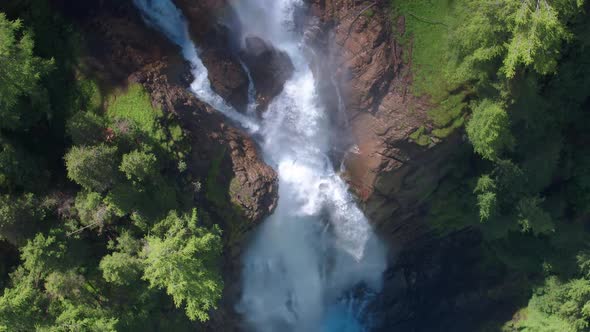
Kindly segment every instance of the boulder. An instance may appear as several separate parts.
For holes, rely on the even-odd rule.
[[[283,51],[277,49],[268,42],[256,36],[247,36],[244,40],[244,46],[241,51],[242,57],[250,72],[256,92],[256,96],[258,104],[258,110],[263,111],[271,100],[282,92],[285,83],[292,75],[294,68],[289,56]]]

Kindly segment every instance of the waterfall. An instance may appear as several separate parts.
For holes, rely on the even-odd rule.
[[[359,332],[368,330],[363,312],[364,304],[368,299],[362,296],[349,297],[350,291],[359,286],[375,291],[379,291],[386,260],[384,247],[377,239],[367,219],[356,204],[345,183],[337,174],[328,156],[332,145],[330,138],[331,124],[317,93],[317,85],[304,51],[302,37],[295,30],[295,11],[303,6],[303,0],[236,0],[232,3],[241,25],[242,38],[251,35],[261,37],[289,55],[294,67],[294,73],[284,86],[283,92],[273,100],[260,121],[238,113],[211,90],[206,70],[187,32],[187,25],[181,13],[170,0],[134,0],[147,22],[161,31],[181,48],[184,56],[191,64],[195,80],[191,85],[192,91],[201,99],[232,119],[253,131],[257,131],[263,159],[277,171],[279,178],[279,200],[276,210],[258,229],[243,258],[243,295],[236,307],[253,331],[312,331],[330,332],[341,331]]]

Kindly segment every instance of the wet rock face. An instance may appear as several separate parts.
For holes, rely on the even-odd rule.
[[[354,149],[347,153],[344,161],[347,169],[346,176],[351,186],[363,203],[365,212],[388,242],[398,249],[426,234],[429,228],[418,217],[427,198],[437,187],[439,182],[447,173],[446,162],[456,146],[461,142],[459,137],[453,136],[443,142],[433,142],[429,147],[422,147],[412,142],[409,136],[421,127],[430,128],[431,124],[426,112],[430,107],[427,98],[413,96],[411,89],[412,80],[409,65],[403,61],[403,53],[412,51],[404,48],[395,40],[393,31],[404,32],[403,18],[396,22],[392,22],[389,10],[389,1],[308,0],[311,12],[319,23],[306,34],[308,42],[316,47],[321,55],[316,57],[317,67],[325,70],[317,73],[321,81],[333,80],[339,85],[345,104],[348,132],[352,132]]]
[[[234,133],[227,135],[228,145],[231,149],[229,155],[231,159],[233,173],[236,175],[230,180],[229,187],[229,193],[231,202],[240,207],[247,218],[254,221],[258,221],[272,212],[276,206],[278,197],[277,179],[276,174],[272,168],[260,161],[257,148],[251,140],[246,138],[242,135],[237,135]]]
[[[378,313],[380,325],[374,332],[408,331],[417,332],[462,332],[483,331],[482,322],[490,321],[490,317],[498,317],[498,321],[503,322],[510,319],[521,301],[506,297],[501,294],[517,294],[522,288],[518,274],[512,274],[501,269],[492,269],[482,273],[482,237],[477,231],[466,229],[449,234],[442,238],[432,237],[415,245],[414,249],[400,256],[398,260],[385,274],[393,279],[386,283],[382,293],[374,304],[374,311]],[[492,328],[488,331],[497,331],[501,330]]]
[[[240,53],[250,71],[253,82],[257,93],[256,97],[259,111],[264,110],[270,101],[275,97],[280,94],[283,89],[285,83],[292,75],[294,68],[289,56],[284,52],[276,49],[271,44],[260,38],[255,36],[247,36],[244,40],[244,46]]]
[[[209,78],[211,83],[212,89],[225,99],[231,105],[240,112],[246,112],[248,104],[248,93],[249,81],[246,73],[240,62],[238,55],[230,47],[231,41],[230,32],[227,27],[216,23],[215,29],[208,36],[204,42],[198,42],[198,46],[200,51],[200,56],[208,70]]]

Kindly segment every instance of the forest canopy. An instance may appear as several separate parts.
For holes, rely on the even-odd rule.
[[[185,136],[174,117],[166,117],[140,84],[106,90],[100,81],[83,70],[84,39],[74,26],[42,0],[27,0],[13,6],[11,1],[0,4],[0,258],[0,331],[174,331],[195,329],[191,321],[206,321],[220,298],[223,285],[219,269],[222,247],[220,230],[205,214],[197,213],[191,181],[180,167],[189,151]],[[179,283],[188,283],[185,288],[174,287]]]
[[[464,131],[472,149],[456,159],[454,175],[446,179],[431,199],[430,223],[443,234],[467,227],[478,229],[485,237],[485,253],[481,260],[498,261],[497,270],[505,269],[524,280],[520,288],[524,295],[513,294],[524,305],[512,321],[491,323],[497,326],[490,330],[521,331],[588,331],[590,327],[590,277],[587,273],[589,193],[590,116],[589,112],[590,82],[588,4],[582,0],[501,0],[460,0],[456,1],[392,1],[394,15],[406,15],[407,33],[403,38],[413,38],[412,71],[415,95],[428,95],[434,103],[446,103],[450,99],[456,107],[447,109],[447,116],[465,119]],[[485,272],[479,272],[479,278],[486,278]],[[437,27],[428,22],[442,22]]]

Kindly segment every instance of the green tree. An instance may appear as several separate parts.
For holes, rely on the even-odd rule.
[[[29,193],[19,197],[15,197],[8,195],[0,195],[0,239],[6,239],[11,243],[16,245],[20,244],[36,230],[38,226],[37,223],[45,217],[45,211],[39,205],[33,194]]]
[[[24,30],[20,20],[13,21],[7,20],[5,13],[0,13],[0,127],[12,129],[21,127],[22,114],[17,106],[23,97],[30,97],[33,102],[36,102],[47,93],[38,85],[40,78],[49,71],[52,62],[40,58],[35,56],[33,51],[34,47],[34,42],[31,32]]]
[[[537,197],[524,197],[517,203],[518,221],[524,231],[531,231],[536,235],[541,234],[545,234],[553,232],[556,229],[549,214],[544,211],[540,205],[543,201]]]
[[[29,240],[25,246],[21,249],[21,259],[23,263],[19,272],[21,276],[28,279],[37,284],[42,280],[46,278],[48,274],[62,266],[66,248],[64,243],[54,235],[44,235],[39,232],[33,239]]]
[[[117,158],[117,148],[101,144],[101,145],[89,147],[79,146],[74,147],[66,154],[65,158],[68,174],[68,178],[74,181],[89,191],[103,192],[109,188],[115,183],[117,176],[116,162]]]
[[[468,123],[466,128],[469,139],[473,145],[475,151],[484,158],[490,160],[494,160],[498,159],[502,151],[513,146],[514,140],[510,130],[510,124],[508,115],[504,109],[497,103],[490,100],[486,99],[476,105],[473,110],[473,115]]]
[[[219,228],[215,227],[210,230],[197,225],[198,219],[194,209],[192,215],[179,215],[173,211],[162,221],[154,226],[153,235],[147,236],[147,244],[144,250],[145,264],[144,279],[150,282],[151,287],[165,288],[168,294],[171,295],[177,307],[184,305],[187,316],[192,320],[198,319],[203,322],[209,319],[208,311],[214,308],[222,293],[222,281],[219,272],[219,263],[222,246]]]
[[[590,281],[583,278],[577,279],[564,283],[555,277],[549,277],[543,286],[536,289],[534,294],[529,303],[530,308],[541,312],[548,316],[556,316],[567,322],[571,331],[580,332],[588,331],[590,327]]]
[[[85,291],[84,286],[85,288],[86,281],[84,277],[73,270],[69,270],[65,272],[60,272],[56,271],[49,274],[45,279],[45,293],[51,298],[61,300],[70,299],[74,300],[82,297]]]
[[[127,179],[135,183],[143,183],[152,179],[158,174],[158,168],[156,156],[154,154],[136,150],[124,155],[119,169],[126,175]]]
[[[480,220],[485,221],[489,219],[494,215],[497,207],[496,186],[495,181],[488,175],[482,175],[478,180],[476,187],[474,191],[477,195],[477,204],[479,208]]]
[[[530,67],[540,74],[554,73],[559,58],[563,41],[570,39],[571,35],[566,26],[575,14],[581,11],[583,0],[555,0],[551,1],[531,0],[522,1],[518,0],[465,0],[459,7],[459,19],[452,30],[451,43],[455,58],[450,71],[457,82],[475,80],[488,84],[485,80],[492,78],[495,73],[489,71],[495,68],[507,78],[512,78],[520,68]]]
[[[0,136],[0,188],[8,192],[19,191],[35,191],[36,189],[43,188],[46,184],[47,172],[42,172],[39,158],[30,153],[18,142],[10,142]]]
[[[98,227],[100,229],[114,220],[116,216],[114,209],[110,206],[103,202],[103,197],[99,194],[94,192],[80,191],[76,197],[75,206],[80,222],[85,228],[94,228]]]
[[[507,50],[501,70],[508,78],[513,78],[519,66],[526,67],[530,66],[537,72],[541,74],[553,73],[557,65],[557,60],[560,55],[562,42],[572,37],[566,28],[567,21],[571,16],[571,5],[581,7],[583,0],[571,0],[543,1],[539,0],[521,1],[514,0],[505,2],[515,9],[513,13],[505,18],[508,29],[512,32],[509,41],[505,46]]]
[[[71,137],[74,144],[77,145],[92,145],[98,143],[103,140],[105,132],[105,121],[103,117],[91,112],[77,112],[69,119],[66,125],[67,134]]]
[[[138,254],[141,249],[141,242],[133,237],[129,232],[124,232],[117,238],[117,244],[113,247],[116,251],[103,257],[99,266],[103,273],[103,278],[108,282],[118,285],[129,285],[137,282],[140,278],[143,271],[143,261],[138,256]]]
[[[106,332],[117,332],[116,326],[119,320],[110,313],[110,312],[95,305],[91,305],[86,303],[78,303],[66,301],[61,304],[59,313],[56,318],[54,323],[48,328],[40,331],[54,332],[71,331]]]
[[[12,287],[5,289],[0,301],[0,331],[10,331],[25,332],[37,330],[50,319],[46,314],[49,304],[48,297],[39,289],[44,279],[62,266],[62,260],[65,254],[65,245],[54,235],[37,234],[33,239],[29,240],[25,246],[21,248],[21,266],[11,275]]]
[[[42,323],[47,305],[47,300],[41,291],[34,287],[31,282],[21,281],[13,287],[4,289],[4,293],[0,298],[0,332],[22,332],[35,331]]]

